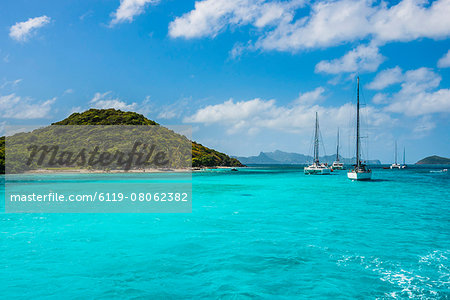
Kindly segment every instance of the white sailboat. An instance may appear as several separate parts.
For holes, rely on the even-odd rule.
[[[407,166],[405,162],[405,148],[404,146],[403,157],[403,164],[401,166],[402,170],[403,169],[407,168]]]
[[[359,76],[357,79],[357,115],[356,138],[356,163],[353,169],[349,170],[347,174],[348,178],[352,180],[356,180],[360,181],[365,180],[370,180],[372,175],[371,169],[367,168],[366,165],[361,162],[360,157],[360,129],[359,98]]]
[[[339,129],[338,127],[337,138],[337,146],[336,155],[336,159],[331,166],[332,170],[340,170],[344,169],[344,165],[341,161],[340,163],[339,154]]]
[[[395,160],[393,164],[391,164],[390,169],[399,169],[401,168],[400,164],[397,163],[397,141],[395,141]]]
[[[326,164],[322,163],[319,162],[319,130],[318,115],[316,111],[315,133],[314,140],[314,153],[313,164],[304,168],[304,173],[308,175],[324,175],[331,174],[331,170]]]

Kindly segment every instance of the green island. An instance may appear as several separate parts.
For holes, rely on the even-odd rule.
[[[433,155],[420,160],[417,162],[415,163],[419,165],[424,164],[439,164],[443,165],[450,164],[450,159],[448,158],[442,157],[435,155]]]
[[[50,124],[52,125],[160,125],[157,123],[148,119],[141,114],[113,109],[90,109],[82,113],[74,113],[65,119],[61,121]],[[171,141],[164,140],[161,142],[166,143],[166,147],[173,147],[175,142],[185,141],[192,144],[192,167],[196,168],[205,167],[240,167],[244,166],[239,160],[217,151],[204,146],[194,141],[189,141],[185,137],[162,126],[157,126],[163,129],[165,133],[169,135]],[[46,139],[51,142],[52,138],[51,131],[54,126],[47,127],[35,130],[31,133],[21,133],[13,135],[12,140],[18,143],[22,140],[29,139],[32,134],[41,139]],[[5,136],[0,137],[0,173],[5,174]],[[175,155],[179,154],[174,150]],[[121,137],[115,137],[117,140]],[[23,152],[21,155],[26,156]]]

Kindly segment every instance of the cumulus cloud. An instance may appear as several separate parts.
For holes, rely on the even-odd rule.
[[[53,98],[45,101],[39,102],[35,102],[28,98],[24,98],[16,95],[15,93],[3,96],[0,96],[0,116],[4,118],[21,119],[33,119],[44,118],[48,117],[51,111],[52,106],[55,102],[57,98]]]
[[[381,90],[393,84],[399,83],[403,81],[403,76],[402,71],[400,67],[396,66],[396,67],[388,69],[382,71],[377,74],[373,81],[366,86],[369,89],[377,90]]]
[[[110,25],[113,25],[124,22],[132,22],[135,16],[142,14],[144,11],[146,6],[152,4],[158,4],[161,0],[121,0],[120,4],[116,11],[111,14],[113,18],[111,21]]]
[[[115,108],[113,109],[126,110],[134,110],[138,104],[134,102],[133,103],[129,104],[117,98],[112,97],[111,92],[112,91],[107,91],[109,92],[101,93],[97,92],[92,99],[91,99],[89,103],[92,108],[104,109]]]
[[[174,38],[180,37],[187,38],[214,37],[229,26],[234,27],[246,25],[251,25],[259,30],[259,38],[254,47],[265,50],[294,51],[305,49],[329,47],[352,41],[364,39],[370,39],[379,45],[389,42],[398,41],[409,41],[421,38],[431,38],[436,39],[445,38],[450,35],[450,0],[436,0],[431,3],[421,0],[404,0],[394,5],[388,6],[385,1],[356,0],[318,1],[309,5],[309,11],[303,9],[304,1],[285,1],[281,2],[258,0],[204,0],[197,1],[193,10],[175,19],[169,26],[169,35]]]
[[[323,99],[324,98],[323,94],[325,91],[326,90],[322,87],[319,87],[315,89],[315,90],[303,93],[300,93],[298,98],[296,101],[297,103],[302,104],[308,105],[313,104]]]
[[[384,93],[378,93],[376,94],[375,94],[372,100],[373,103],[376,104],[384,104],[388,102],[388,95]]]
[[[176,19],[169,24],[169,35],[174,38],[182,37],[189,38],[213,37],[229,26],[239,26],[251,24],[255,27],[260,28],[278,23],[282,19],[292,19],[296,8],[301,7],[305,1],[299,0],[280,2],[272,2],[260,0],[206,0],[195,2],[195,9]]]
[[[401,89],[390,97],[391,99],[390,104],[384,109],[389,112],[401,113],[410,116],[415,116],[426,115],[436,113],[446,113],[450,112],[450,89],[437,89],[442,78],[437,74],[428,68],[420,68],[415,70],[411,70],[404,73],[403,77],[404,79],[401,85]]]
[[[356,72],[372,72],[377,70],[379,66],[385,59],[379,52],[379,48],[372,45],[361,45],[356,48],[350,51],[340,58],[329,61],[322,61],[317,64],[315,68],[315,73],[323,73],[334,74]]]
[[[214,105],[210,105],[200,109],[192,115],[184,119],[184,122],[191,123],[200,123],[208,125],[215,124],[226,125],[228,135],[237,132],[246,132],[250,134],[257,132],[262,129],[270,129],[288,132],[297,132],[306,129],[311,129],[314,124],[315,112],[317,111],[321,120],[321,126],[324,128],[336,128],[344,124],[348,124],[348,120],[352,118],[356,108],[353,104],[347,103],[338,107],[327,107],[314,104],[315,100],[323,93],[322,87],[313,91],[301,94],[299,99],[286,106],[278,106],[275,100],[265,100],[258,98],[246,101],[235,101],[231,99],[219,104]],[[393,124],[389,115],[374,107],[367,106],[368,126],[379,126],[385,124]]]
[[[14,40],[22,42],[26,41],[30,37],[40,28],[49,23],[51,19],[45,15],[40,17],[30,18],[26,21],[22,22],[18,22],[14,25],[10,27],[10,31],[9,36]]]
[[[149,113],[151,110],[150,96],[146,96],[145,99],[139,102],[135,102],[129,103],[123,100],[118,97],[115,97],[111,91],[108,91],[103,93],[98,92],[94,94],[93,98],[88,102],[89,108],[106,109],[111,108],[126,111],[134,111],[145,115]],[[72,112],[85,110],[85,108],[79,106],[72,108]]]
[[[437,64],[439,68],[446,68],[450,67],[450,50],[441,58],[440,58]]]

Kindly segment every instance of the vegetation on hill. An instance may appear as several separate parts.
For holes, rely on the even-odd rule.
[[[416,164],[450,164],[450,159],[448,158],[447,158],[434,155],[432,156],[430,156],[418,161]]]
[[[3,136],[4,137],[0,137],[0,174],[4,174],[5,172],[5,137]]]
[[[237,158],[232,158],[225,154],[209,148],[195,142],[192,142],[192,167],[209,166],[233,166],[238,167],[243,166]]]
[[[51,124],[54,125],[159,125],[155,122],[146,118],[142,115],[134,112],[124,112],[119,110],[113,109],[90,109],[82,113],[73,113],[67,118],[61,121]]]
[[[225,154],[206,147],[198,143],[189,141],[183,136],[163,127],[157,126],[161,129],[155,132],[155,138],[165,149],[169,149],[173,156],[171,160],[184,159],[186,153],[180,153],[179,145],[185,143],[191,143],[192,147],[192,167],[199,167],[226,166],[243,166],[237,159],[232,158]],[[91,109],[82,113],[74,113],[67,118],[59,122],[54,123],[51,125],[158,125],[157,123],[144,117],[143,115],[132,112],[125,112],[113,109]],[[47,127],[35,130],[31,133],[22,133],[14,135],[12,141],[17,144],[29,142],[30,139],[37,140],[41,143],[45,143],[50,144],[55,143],[54,127]],[[107,138],[96,133],[92,133],[87,140],[96,140],[104,146],[108,146],[113,148],[130,147],[126,141],[122,141],[121,135],[109,132]],[[67,148],[74,148],[74,145],[81,147],[86,143],[89,143],[84,136],[75,130],[71,130],[69,136],[73,137],[67,144]],[[5,136],[0,139],[0,172],[5,173]],[[20,161],[22,166],[18,166],[18,170],[22,170],[24,158],[28,155],[22,147],[17,147],[24,153],[15,153],[17,157],[13,162]],[[64,143],[64,141],[56,141],[59,143]]]

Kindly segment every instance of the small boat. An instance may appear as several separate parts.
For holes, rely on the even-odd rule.
[[[397,163],[397,141],[395,141],[395,161],[390,167],[390,169],[401,169],[401,165]]]
[[[407,168],[407,166],[405,162],[405,148],[404,146],[403,157],[403,164],[401,166],[402,170],[403,169]]]
[[[340,162],[339,157],[339,129],[338,127],[337,138],[337,144],[336,159],[333,163],[331,167],[331,169],[332,171],[337,170],[343,170],[344,168],[344,164]]]
[[[314,153],[313,164],[304,168],[304,174],[309,175],[326,175],[331,174],[331,169],[326,165],[328,164],[320,163],[319,160],[319,130],[318,113],[316,112],[315,130],[314,141]]]
[[[353,169],[349,170],[347,174],[348,178],[352,180],[361,181],[371,180],[372,173],[371,169],[367,168],[365,164],[360,160],[360,119],[359,106],[360,108],[359,99],[359,77],[357,77],[357,108],[356,141],[356,163]]]
[[[231,168],[231,171],[239,171],[235,168]]]

